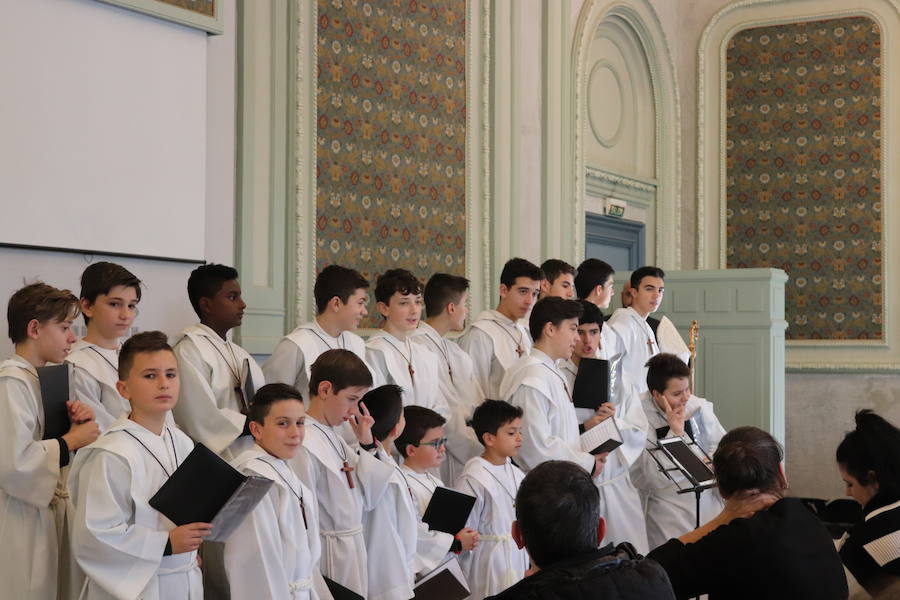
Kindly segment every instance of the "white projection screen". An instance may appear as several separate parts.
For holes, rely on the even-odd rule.
[[[0,244],[186,260],[203,259],[206,167],[206,33],[91,0],[0,0],[0,151]]]

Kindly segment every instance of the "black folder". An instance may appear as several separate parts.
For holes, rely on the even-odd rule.
[[[224,542],[269,490],[274,481],[261,477],[243,475],[225,461],[202,444],[198,443],[187,457],[150,500],[149,504],[179,526],[196,522],[212,523],[213,531],[205,540]]]
[[[575,379],[573,391],[574,407],[595,410],[602,404],[609,401],[609,390],[610,370],[608,361],[600,359],[582,358],[579,364],[579,368]]]
[[[430,530],[442,531],[454,535],[464,528],[476,500],[473,496],[443,487],[437,487],[424,513],[422,521],[428,525]]]
[[[249,414],[249,408],[256,391],[254,387],[252,375],[250,368],[249,359],[245,358],[242,366],[243,382],[243,394],[245,404]],[[242,436],[252,435],[252,434],[249,428],[250,421],[249,416],[245,421],[244,427],[239,437]]]
[[[70,398],[69,383],[69,365],[65,363],[58,365],[46,366],[37,368],[44,415],[43,440],[59,438],[68,432],[71,426],[67,404]]]
[[[323,578],[334,600],[365,600],[363,596],[328,578],[323,576]]]
[[[468,584],[456,558],[452,558],[421,578],[414,588],[414,600],[462,600],[470,596]]]

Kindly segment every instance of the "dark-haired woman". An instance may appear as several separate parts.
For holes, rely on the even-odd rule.
[[[678,599],[708,594],[711,599],[789,599],[844,600],[849,595],[844,571],[830,535],[821,522],[797,499],[783,497],[787,484],[781,467],[782,451],[778,442],[767,433],[755,427],[740,427],[723,436],[713,458],[719,489],[726,506],[717,517],[705,525],[655,549],[648,555],[664,566]]]
[[[846,485],[847,495],[859,502],[863,509],[864,521],[854,527],[840,549],[840,554],[845,566],[867,592],[876,597],[889,587],[893,590],[900,580],[900,430],[870,410],[861,410],[856,415],[856,429],[848,433],[837,449],[836,458],[841,476]]]

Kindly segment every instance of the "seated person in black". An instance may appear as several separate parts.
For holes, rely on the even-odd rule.
[[[767,433],[755,427],[741,427],[731,431],[722,438],[712,460],[720,492],[726,506],[719,515],[707,524],[651,551],[648,557],[656,560],[666,569],[678,599],[685,599],[706,593],[711,600],[724,599],[814,599],[818,600],[847,599],[848,590],[844,571],[830,535],[820,520],[797,499],[783,497],[787,484],[781,465],[782,451],[777,441]]]
[[[860,503],[863,508],[864,520],[852,528],[840,549],[840,555],[846,567],[862,587],[875,598],[882,597],[895,592],[900,584],[900,430],[870,410],[863,410],[856,413],[856,429],[847,434],[837,449],[836,456],[839,471],[846,485],[848,495]]]
[[[658,564],[640,557],[628,543],[614,547],[610,544],[598,549],[598,543],[605,535],[605,523],[599,512],[599,491],[587,472],[573,463],[565,461],[546,461],[530,471],[520,485],[515,502],[517,520],[512,523],[512,537],[520,548],[526,548],[535,566],[531,574],[489,600],[570,600],[593,599],[616,600],[673,600],[674,596],[665,573]]]

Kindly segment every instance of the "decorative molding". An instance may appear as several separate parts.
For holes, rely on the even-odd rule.
[[[194,10],[181,7],[172,2],[167,2],[160,0],[98,0],[105,3],[128,9],[182,25],[205,31],[211,34],[224,34],[224,11],[222,6],[222,0],[215,0],[213,4],[213,17]]]
[[[900,32],[900,3],[896,0],[859,0],[854,8],[848,9],[842,0],[742,0],[724,8],[714,15],[703,31],[698,48],[697,260],[698,268],[724,268],[726,261],[725,195],[726,175],[725,153],[727,109],[724,91],[726,70],[725,55],[728,41],[737,33],[747,28],[855,16],[868,17],[877,23],[882,33],[882,163],[889,166],[895,162],[892,150],[900,135],[889,110],[884,110],[900,92],[900,74],[892,61]],[[882,236],[884,291],[884,339],[871,344],[839,343],[832,341],[792,341],[787,343],[787,364],[792,372],[892,372],[900,369],[900,329],[892,316],[893,298],[900,293],[900,277],[893,276],[891,268],[895,249],[895,240],[900,234],[900,223],[895,223],[894,210],[889,201],[894,185],[889,169],[883,169],[882,190],[883,231]],[[771,16],[776,5],[778,17]]]
[[[295,174],[295,194],[296,216],[293,241],[295,258],[292,289],[294,293],[293,311],[295,323],[302,323],[312,318],[314,300],[312,295],[315,274],[316,230],[315,224],[316,196],[315,167],[317,158],[316,129],[316,73],[318,57],[316,30],[318,9],[316,0],[295,0],[297,19],[296,69]]]
[[[680,103],[677,91],[677,81],[674,63],[667,39],[657,14],[648,0],[626,0],[611,6],[599,0],[588,0],[581,9],[575,34],[573,51],[574,91],[574,132],[575,138],[574,177],[575,213],[574,234],[577,254],[584,256],[584,201],[587,173],[584,154],[584,117],[587,113],[587,59],[596,28],[607,19],[619,20],[633,31],[644,52],[647,61],[654,98],[655,120],[654,128],[657,145],[655,172],[659,182],[655,212],[655,249],[648,259],[665,268],[679,268],[681,264],[681,226]]]
[[[626,103],[621,78],[613,63],[608,60],[603,59],[594,63],[588,78],[587,86],[590,90],[594,79],[600,69],[604,69],[610,72],[610,73],[615,80],[618,93],[620,111],[619,120],[614,133],[607,138],[598,131],[595,121],[594,112],[588,107],[588,115],[591,129],[597,142],[607,148],[611,148],[616,145],[621,135],[626,117]]]
[[[585,164],[585,174],[586,178],[610,183],[614,185],[633,189],[638,191],[650,193],[656,193],[658,189],[656,182],[652,180],[647,180],[625,175],[618,174],[608,170],[602,169]]]

